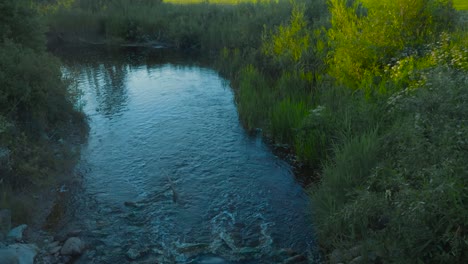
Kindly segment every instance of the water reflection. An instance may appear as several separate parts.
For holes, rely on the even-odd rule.
[[[186,59],[182,53],[166,50],[159,52],[151,49],[133,48],[109,48],[97,47],[93,48],[85,47],[71,47],[52,50],[54,54],[58,55],[67,66],[63,71],[73,79],[82,82],[86,82],[88,87],[92,87],[93,91],[86,91],[89,93],[84,99],[88,109],[93,108],[97,112],[110,119],[116,115],[120,115],[126,109],[129,98],[126,86],[127,78],[128,74],[145,68],[148,75],[153,70],[160,70],[161,63],[165,63],[170,60],[175,68],[176,66],[183,63],[185,65],[195,62]],[[71,62],[80,60],[80,66]],[[190,54],[191,58],[196,59],[198,55]]]

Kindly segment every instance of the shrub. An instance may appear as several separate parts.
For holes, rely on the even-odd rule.
[[[426,0],[407,1],[403,0],[370,0],[356,1],[349,7],[344,0],[330,0],[330,6],[332,27],[328,30],[329,44],[332,50],[328,62],[330,74],[339,82],[355,89],[360,88],[362,82],[376,82],[375,77],[382,76],[384,67],[406,49],[417,49],[426,42],[436,37],[442,28],[447,28],[447,24],[452,23],[445,14],[453,11],[450,1]]]

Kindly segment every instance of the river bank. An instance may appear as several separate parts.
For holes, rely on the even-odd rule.
[[[466,262],[466,201],[466,147],[467,85],[466,74],[468,62],[466,25],[448,1],[415,1],[413,6],[403,1],[363,1],[351,6],[340,0],[289,3],[248,4],[223,6],[201,4],[181,6],[142,1],[139,5],[125,1],[114,1],[107,6],[97,1],[80,0],[46,15],[53,32],[72,32],[77,36],[97,36],[129,42],[156,39],[178,48],[204,51],[216,57],[216,67],[232,84],[240,120],[247,130],[259,129],[278,144],[291,146],[300,162],[319,169],[320,184],[310,186],[310,195],[313,206],[313,217],[320,247],[330,262],[343,248],[346,256],[357,245],[365,262]]]
[[[45,26],[35,10],[24,1],[8,1],[0,2],[0,8],[3,18],[0,24],[0,173],[0,210],[1,214],[0,229],[0,260],[9,263],[32,263],[34,257],[39,251],[37,246],[43,243],[44,229],[55,203],[60,195],[60,185],[69,180],[79,153],[79,146],[86,137],[87,131],[86,119],[75,103],[80,94],[74,90],[69,81],[62,78],[59,62],[46,51]]]

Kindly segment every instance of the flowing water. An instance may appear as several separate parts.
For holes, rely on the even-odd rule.
[[[196,59],[161,49],[129,49],[123,50],[87,49],[74,49],[58,53],[64,64],[63,72],[77,80],[77,87],[83,91],[84,112],[90,117],[90,133],[88,142],[83,146],[79,171],[83,179],[72,205],[72,225],[85,231],[82,235],[90,247],[76,263],[126,263],[132,261],[144,263],[273,263],[285,260],[280,251],[287,248],[306,255],[314,248],[307,195],[296,180],[289,165],[274,155],[268,145],[263,142],[260,135],[251,136],[240,125],[233,94],[228,82],[215,71],[196,63]]]

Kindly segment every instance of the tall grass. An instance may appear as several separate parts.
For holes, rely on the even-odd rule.
[[[204,2],[190,5],[177,5],[147,1],[135,3],[131,1],[111,1],[100,4],[91,2],[87,0],[77,0],[71,8],[64,8],[46,16],[49,22],[50,31],[67,38],[97,41],[117,42],[140,42],[159,41],[176,48],[187,49],[192,48],[217,52],[223,48],[257,48],[261,42],[261,34],[265,25],[274,26],[282,22],[289,12],[289,3],[284,1],[261,4],[244,3],[236,5],[213,5]]]
[[[468,2],[464,0],[453,0],[454,7],[459,10],[463,10],[467,11],[468,9]]]
[[[263,3],[278,2],[278,0],[164,0],[162,1],[166,3],[181,4],[196,4],[203,3],[216,4],[231,5],[235,5],[245,3],[251,3],[255,4],[259,3]]]

